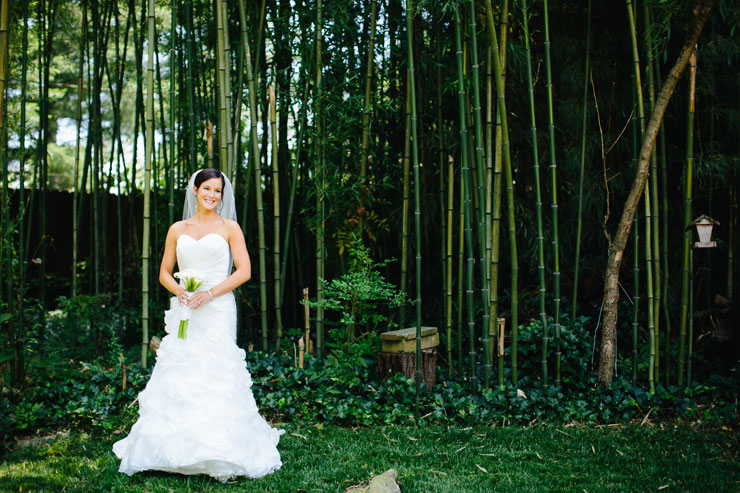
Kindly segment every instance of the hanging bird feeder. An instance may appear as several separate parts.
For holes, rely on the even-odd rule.
[[[711,248],[716,247],[717,243],[711,240],[712,231],[714,226],[720,224],[719,222],[705,215],[701,215],[691,223],[696,229],[700,241],[695,242],[695,248]]]

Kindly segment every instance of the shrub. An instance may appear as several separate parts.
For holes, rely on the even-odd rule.
[[[328,325],[329,340],[326,346],[348,349],[358,336],[369,336],[365,343],[369,346],[358,352],[370,355],[379,328],[386,329],[396,326],[389,316],[389,309],[401,307],[406,301],[406,295],[385,279],[376,269],[385,266],[389,261],[376,263],[370,257],[369,251],[356,236],[349,249],[352,267],[349,272],[329,282],[322,280],[324,295],[322,300],[309,301],[309,306],[335,312],[340,315],[338,326]]]

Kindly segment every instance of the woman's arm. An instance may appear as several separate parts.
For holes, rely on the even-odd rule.
[[[227,222],[228,236],[228,242],[230,246],[234,264],[235,270],[229,277],[219,284],[210,289],[213,296],[216,297],[231,291],[251,278],[251,263],[242,231],[238,224],[234,221]]]
[[[187,298],[187,292],[177,281],[172,274],[176,260],[176,247],[177,239],[181,233],[180,223],[175,223],[169,228],[165,242],[165,248],[160,267],[159,280],[160,284],[173,294],[182,300]]]

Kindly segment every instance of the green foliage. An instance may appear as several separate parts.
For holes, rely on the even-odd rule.
[[[120,426],[122,418],[132,419],[138,409],[134,406],[129,407],[148,380],[151,370],[142,370],[139,365],[126,366],[126,386],[123,390],[123,362],[116,351],[112,351],[97,362],[76,362],[52,357],[34,365],[31,375],[38,384],[23,394],[10,396],[0,408],[0,431],[4,445],[16,435],[26,435],[45,430],[73,426],[95,431],[111,430]]]
[[[589,321],[583,317],[573,320],[564,316],[561,337],[563,352],[563,386],[543,389],[537,379],[523,378],[519,388],[491,388],[472,395],[466,383],[438,368],[438,384],[422,392],[420,406],[421,420],[430,424],[453,426],[528,424],[533,422],[607,424],[649,419],[688,421],[717,424],[735,423],[738,417],[737,401],[740,375],[736,367],[727,376],[711,375],[704,383],[683,389],[657,385],[655,395],[633,386],[627,378],[621,377],[608,387],[598,387],[587,366],[590,353],[590,338],[584,325]],[[103,308],[99,300],[84,297],[67,303],[48,322],[49,339],[44,344],[35,341],[29,367],[29,381],[36,384],[22,392],[8,393],[0,403],[0,433],[5,448],[14,437],[65,427],[81,428],[96,433],[110,433],[133,423],[139,410],[133,402],[148,380],[151,371],[127,364],[124,390],[124,362],[137,360],[137,346],[127,353],[121,346],[113,328],[122,315]],[[247,352],[247,365],[255,384],[252,388],[262,413],[272,418],[297,424],[330,424],[346,426],[400,425],[414,423],[415,382],[399,373],[381,381],[374,357],[377,350],[365,340],[332,351],[322,360],[307,354],[303,369],[296,367],[292,355],[257,352]],[[74,314],[79,324],[93,319],[109,335],[98,355],[81,361],[69,357],[80,343],[78,338],[63,338],[64,320]],[[519,328],[523,367],[530,374],[538,373],[540,353],[537,321]]]
[[[45,326],[35,325],[28,335],[27,348],[27,389],[8,391],[0,405],[0,437],[3,448],[15,435],[25,435],[44,430],[70,426],[83,427],[93,430],[109,430],[120,425],[120,419],[135,414],[137,407],[129,406],[146,384],[151,370],[143,370],[137,365],[127,365],[125,361],[136,361],[138,351],[127,353],[119,342],[128,324],[135,324],[136,313],[132,310],[112,301],[109,295],[60,298],[59,308],[47,313]]]
[[[592,354],[592,337],[586,328],[590,321],[590,317],[580,316],[573,319],[565,313],[561,313],[560,343],[561,357],[561,379],[564,387],[587,388],[592,382],[586,377],[588,362]],[[542,339],[542,324],[540,320],[531,320],[530,323],[519,328],[518,352],[520,356],[519,363],[520,374],[525,375],[525,381],[538,382],[541,377]],[[547,372],[554,375],[555,345],[552,341],[548,346],[548,362],[550,367]],[[551,327],[554,322],[552,317],[548,317],[548,323]],[[510,348],[506,348],[506,353],[510,352]],[[550,336],[553,337],[552,328]]]
[[[519,389],[509,387],[485,389],[480,395],[471,394],[465,382],[455,381],[441,374],[440,383],[422,393],[420,412],[426,422],[463,425],[488,424],[526,424],[534,422],[568,423],[573,421],[593,424],[624,423],[649,417],[659,419],[700,420],[704,422],[732,422],[739,415],[735,399],[737,395],[736,379],[716,377],[715,385],[699,386],[682,391],[675,387],[666,388],[658,386],[655,395],[631,385],[627,378],[620,378],[607,388],[595,386],[595,376],[584,375],[575,381],[591,382],[591,385],[552,386],[544,391],[538,383],[522,381]],[[399,373],[381,382],[374,361],[343,351],[336,351],[323,360],[307,357],[303,369],[294,367],[292,357],[254,352],[248,354],[248,367],[255,383],[252,389],[262,412],[281,420],[289,419],[294,422],[339,424],[349,426],[366,426],[382,424],[403,424],[414,422],[415,382]]]
[[[357,327],[365,335],[374,336],[379,329],[387,329],[396,325],[389,317],[387,309],[401,307],[406,301],[406,295],[385,279],[377,269],[386,265],[389,261],[376,263],[371,259],[369,251],[355,235],[348,249],[351,257],[351,267],[349,272],[328,282],[322,280],[324,288],[324,299],[320,301],[309,301],[309,306],[339,313],[339,327],[330,328],[329,335],[335,345],[344,342],[347,347],[355,335]]]

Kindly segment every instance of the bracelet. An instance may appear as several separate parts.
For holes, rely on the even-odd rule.
[[[206,291],[210,298],[209,302],[210,301],[213,301],[214,297],[211,292],[210,289]]]

